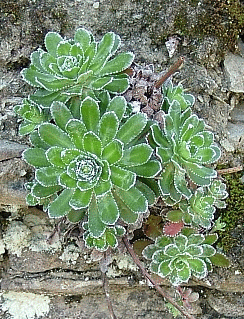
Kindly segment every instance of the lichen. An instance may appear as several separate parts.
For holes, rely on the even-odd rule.
[[[134,262],[133,261],[130,256],[121,254],[122,255],[119,255],[113,256],[114,263],[113,263],[108,267],[107,276],[110,277],[117,277],[121,275],[124,271],[138,271],[138,269]]]
[[[3,240],[1,238],[0,241],[0,255],[4,254],[5,252],[5,245]]]
[[[65,262],[73,264],[73,265],[76,264],[77,260],[79,257],[80,256],[78,247],[72,244],[71,244],[67,246],[66,246],[64,250],[62,255],[59,258]]]
[[[2,311],[7,311],[10,315],[12,319],[31,319],[38,318],[45,315],[49,312],[49,305],[50,301],[49,297],[44,295],[31,293],[20,292],[8,291],[10,292],[3,293],[2,296],[3,301],[2,306]]]
[[[3,240],[7,250],[12,254],[16,254],[19,258],[20,257],[23,249],[29,246],[30,241],[31,237],[31,233],[27,226],[25,226],[22,222],[18,221],[12,221],[14,222],[10,223],[6,231],[3,236]]]

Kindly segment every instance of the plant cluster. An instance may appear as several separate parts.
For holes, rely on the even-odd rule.
[[[213,227],[216,207],[221,208],[226,207],[223,200],[228,196],[224,183],[217,179],[217,174],[212,165],[220,156],[220,150],[215,143],[213,134],[206,129],[204,121],[192,112],[191,107],[194,102],[194,97],[184,92],[182,86],[173,86],[171,82],[162,88],[164,118],[163,129],[157,122],[150,120],[141,112],[133,114],[130,106],[121,94],[127,90],[129,83],[127,68],[132,64],[133,53],[123,53],[115,54],[120,45],[120,38],[112,32],[106,33],[100,42],[96,42],[91,33],[80,27],[71,41],[54,32],[49,32],[45,38],[46,51],[39,49],[32,54],[30,67],[22,71],[23,79],[38,89],[14,109],[23,119],[18,132],[22,135],[29,134],[33,146],[23,153],[24,160],[35,168],[35,179],[27,184],[28,193],[26,202],[30,205],[42,205],[51,218],[66,216],[73,223],[80,222],[84,231],[83,238],[87,247],[104,252],[110,247],[116,248],[119,237],[126,235],[127,225],[135,225],[160,196],[170,208],[166,218],[172,223],[181,223],[177,236],[171,237],[159,229],[155,242],[144,249],[143,256],[151,261],[150,270],[163,277],[168,277],[173,286],[188,282],[191,276],[203,279],[212,268],[212,264],[226,265],[228,260],[222,255],[218,254],[213,245],[218,235],[206,233]],[[196,233],[199,228],[205,228],[205,235]],[[195,230],[188,228],[182,226],[194,226]]]

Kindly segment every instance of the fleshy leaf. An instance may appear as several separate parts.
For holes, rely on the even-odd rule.
[[[44,150],[40,148],[29,148],[23,152],[23,159],[29,164],[35,167],[46,167],[50,166],[50,164],[46,157],[45,150]]]
[[[123,142],[123,143],[127,144],[137,137],[139,135],[146,125],[147,121],[145,114],[141,113],[137,113],[128,119],[120,128],[116,136],[116,138]]]
[[[111,112],[103,114],[99,123],[99,135],[103,146],[105,146],[113,140],[117,132],[119,124],[118,119],[114,112]]]
[[[56,101],[55,100],[51,106],[51,112],[56,124],[63,130],[65,130],[66,125],[69,120],[73,118],[73,117],[70,111],[64,103]]]
[[[97,136],[97,135],[92,132],[86,132],[83,138],[83,146],[84,150],[88,152],[97,155],[99,158],[101,155],[102,145],[101,141]]]
[[[115,140],[106,145],[102,152],[102,158],[106,160],[111,164],[113,164],[117,162],[121,159],[123,152],[123,145],[120,141],[115,139]]]
[[[85,123],[86,128],[88,131],[92,131],[95,133],[97,132],[98,122],[99,124],[100,114],[99,107],[96,101],[93,99],[89,97],[88,97],[82,102],[81,106],[80,111],[81,109],[81,114],[84,125]]]
[[[114,225],[117,220],[119,216],[119,211],[116,203],[110,191],[103,196],[99,196],[101,197],[97,198],[97,202],[99,213],[100,219],[101,217],[102,222],[108,225]]]
[[[39,128],[39,133],[42,140],[51,146],[59,146],[64,147],[73,148],[75,147],[72,141],[68,135],[62,130],[58,127],[52,124],[48,123],[43,123]]]
[[[104,233],[106,229],[106,225],[102,222],[99,216],[99,212],[98,207],[95,196],[93,194],[93,196],[88,209],[88,227],[93,237],[97,238],[104,234]]]
[[[153,151],[151,147],[149,145],[145,144],[140,144],[138,145],[137,145],[125,150],[123,156],[120,161],[119,164],[125,166],[134,166],[141,165],[147,162],[150,158]]]
[[[88,206],[90,202],[92,194],[92,190],[90,189],[85,191],[81,191],[77,188],[73,194],[69,202],[70,206],[74,208],[75,209],[79,209],[84,208]]]
[[[73,119],[69,121],[66,126],[65,129],[68,133],[72,140],[72,141],[77,148],[82,150],[83,148],[83,144],[82,142],[84,134],[88,131],[87,130],[84,123],[78,120],[74,119]]]
[[[64,189],[60,195],[51,203],[48,209],[49,215],[51,217],[59,217],[67,215],[70,210],[71,210],[71,205],[70,207],[69,202],[73,194],[74,190],[72,189]]]
[[[136,174],[124,169],[117,166],[111,166],[111,181],[117,186],[127,191],[128,190],[135,184],[136,180]]]
[[[228,267],[230,264],[229,260],[222,254],[218,253],[217,252],[214,256],[210,257],[209,258],[214,265],[217,266],[224,267]]]

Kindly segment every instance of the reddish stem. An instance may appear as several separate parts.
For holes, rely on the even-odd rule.
[[[185,57],[180,57],[176,63],[172,65],[166,73],[156,82],[154,86],[158,89],[159,88],[160,88],[165,81],[178,70],[183,63],[185,59],[183,58]]]
[[[154,279],[153,279],[142,265],[138,257],[134,251],[126,235],[123,237],[123,241],[128,251],[136,264],[142,273],[144,277],[146,277],[152,284],[159,293],[169,302],[185,316],[186,318],[191,319],[195,319],[195,317],[194,317],[190,314],[182,307],[161,288]]]

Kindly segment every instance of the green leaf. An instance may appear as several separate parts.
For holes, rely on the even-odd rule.
[[[213,256],[208,258],[212,261],[211,262],[216,266],[223,267],[229,267],[230,263],[228,259],[223,254],[217,253]]]
[[[68,41],[62,41],[58,44],[57,48],[57,52],[58,58],[59,60],[59,57],[64,56],[65,56],[65,57],[70,55],[71,45]]]
[[[97,204],[95,195],[93,195],[93,196],[88,209],[88,227],[93,237],[97,238],[103,235],[106,229],[106,225],[101,221],[99,214],[98,206]]]
[[[188,245],[192,245],[193,244],[198,245],[203,243],[205,238],[204,237],[202,234],[191,234],[188,238]]]
[[[154,177],[160,172],[161,168],[160,162],[155,160],[149,160],[149,161],[143,164],[142,165],[129,167],[129,170],[135,173],[139,176],[143,177],[150,178]]]
[[[95,56],[93,60],[92,59],[92,63],[89,67],[89,69],[93,70],[95,74],[98,73],[105,63],[106,61],[109,57],[114,44],[115,36],[116,35],[112,32],[109,32],[105,34],[98,45],[97,51]]]
[[[107,84],[111,83],[113,79],[112,76],[106,76],[108,77],[99,78],[92,82],[91,86],[93,86],[91,87],[97,90],[100,90],[104,88]]]
[[[50,108],[50,107],[54,100],[55,101],[59,101],[65,103],[69,98],[69,97],[59,92],[51,92],[46,90],[42,88],[42,89],[37,90],[34,94],[30,95],[29,99],[35,103],[39,104],[40,105],[45,108]]]
[[[53,186],[46,187],[39,184],[35,184],[32,189],[32,193],[35,197],[40,198],[46,198],[54,194],[63,188],[57,185]]]
[[[55,121],[55,122],[61,129],[65,131],[66,124],[67,124],[69,120],[73,118],[73,117],[70,111],[64,103],[58,101],[54,101],[51,106],[51,112],[52,116]]]
[[[189,268],[186,266],[184,267],[180,270],[178,272],[178,276],[181,282],[185,282],[187,283],[191,276],[191,272]]]
[[[36,78],[36,82],[38,85],[39,86],[49,91],[54,92],[64,89],[65,89],[74,84],[74,80],[72,79],[62,78],[64,79],[49,79],[49,81],[45,79],[43,79],[39,76],[37,74]]]
[[[40,148],[45,150],[49,148],[49,145],[42,140],[39,135],[37,131],[33,131],[30,135],[30,140],[33,146],[37,148]]]
[[[111,180],[113,184],[121,188],[126,191],[129,189],[135,184],[136,180],[136,174],[133,173],[117,166],[112,166],[110,167],[111,171]]]
[[[114,112],[119,120],[121,120],[123,118],[126,108],[127,103],[124,97],[120,96],[115,96],[110,102],[107,108],[107,111],[110,112]]]
[[[138,180],[137,179],[136,185],[135,185],[137,189],[139,189],[140,192],[145,196],[147,200],[149,205],[153,205],[154,204],[156,200],[156,196],[153,190],[146,184]]]
[[[92,132],[86,132],[83,138],[83,146],[84,150],[90,153],[94,154],[99,157],[101,156],[102,149],[102,145],[101,141],[97,136],[97,135]]]
[[[158,273],[161,277],[165,277],[169,275],[171,272],[172,271],[169,266],[170,261],[164,261],[159,264]]]
[[[105,89],[112,93],[117,94],[121,94],[125,92],[128,89],[129,85],[129,81],[127,75],[122,76],[114,75],[114,76],[111,82],[104,87],[104,89]]]
[[[191,191],[187,186],[187,184],[185,178],[185,172],[181,172],[180,170],[177,170],[177,173],[174,174],[174,185],[177,191],[186,197],[186,199],[190,199],[191,195],[192,197],[192,193]]]
[[[173,211],[169,211],[166,216],[167,216],[167,219],[173,222],[177,222],[181,221],[183,216],[183,212],[180,210],[171,210]]]
[[[64,162],[62,160],[61,153],[63,150],[63,148],[57,147],[50,147],[46,153],[47,158],[49,162],[55,166],[60,167],[64,167],[66,166]]]
[[[94,188],[94,189],[96,196],[100,196],[105,194],[106,193],[111,190],[112,185],[110,180],[106,181],[99,181],[95,187]]]
[[[217,175],[216,171],[214,169],[193,163],[187,162],[185,160],[185,165],[188,173],[193,182],[200,186],[209,186],[211,182],[211,179],[215,178]]]
[[[203,252],[202,256],[205,257],[211,257],[215,255],[216,253],[216,252],[215,248],[207,244],[202,244],[201,247],[203,248]]]
[[[86,97],[83,101],[81,105],[81,112],[82,120],[86,127],[88,131],[92,131],[95,133],[97,132],[98,122],[99,124],[100,115],[99,106],[95,100],[89,97]]]
[[[198,274],[202,277],[205,277],[206,275],[207,268],[205,262],[199,258],[191,258],[193,259],[188,258],[187,261],[190,267],[194,272],[195,275]]]
[[[58,45],[63,39],[58,33],[54,32],[48,32],[45,37],[45,40],[44,40],[46,48],[48,51],[52,56],[57,57],[57,47]]]
[[[170,145],[168,140],[164,133],[157,124],[155,124],[151,126],[151,129],[154,141],[158,144],[157,145],[163,148],[167,149],[171,146],[168,145]]]
[[[158,249],[154,244],[150,245],[149,245],[145,247],[142,253],[142,256],[147,259],[150,260],[151,260],[153,255]]]
[[[77,209],[79,209],[84,208],[88,206],[91,200],[92,194],[92,189],[89,189],[85,191],[81,191],[81,190],[77,188],[73,194],[69,202],[69,204],[72,208]]]
[[[173,238],[174,243],[177,245],[178,249],[182,252],[184,252],[185,249],[187,245],[187,237],[183,235],[181,235],[181,234]]]
[[[71,210],[71,205],[70,207],[69,202],[74,192],[74,190],[72,189],[66,189],[62,191],[62,192],[50,205],[48,209],[49,216],[52,217],[59,217],[67,215],[70,210]]]
[[[28,194],[27,194],[26,198],[26,202],[28,206],[35,206],[39,204],[39,200],[34,196],[32,196],[34,195],[30,193]]]
[[[71,209],[67,215],[68,220],[73,223],[77,223],[81,221],[84,218],[85,214],[85,210],[83,209],[77,210]]]
[[[119,211],[116,203],[113,197],[111,192],[109,192],[105,194],[105,195],[97,197],[97,202],[99,213],[100,219],[101,217],[102,222],[108,225],[114,225],[117,220],[119,216]]]
[[[36,128],[36,124],[31,123],[26,121],[25,121],[21,123],[19,127],[19,135],[21,136],[26,135],[30,133]]]
[[[211,245],[217,241],[218,237],[219,236],[215,233],[213,234],[209,234],[205,236],[205,241],[204,239],[203,244],[206,244]]]
[[[58,177],[62,171],[64,170],[56,167],[45,167],[43,168],[37,169],[35,175],[36,180],[42,185],[45,186],[51,186],[58,185]]]
[[[100,76],[104,76],[104,75],[117,73],[121,72],[129,67],[132,63],[134,58],[134,54],[130,52],[126,52],[128,53],[121,53],[111,60],[107,62],[99,73]]]
[[[131,187],[128,191],[127,189],[126,191],[120,188],[116,187],[116,193],[124,203],[127,206],[134,212],[138,213],[142,213],[146,212],[148,208],[148,204],[146,199],[142,193],[135,187]]]
[[[45,73],[45,71],[42,65],[41,64],[41,56],[45,51],[41,50],[43,49],[40,49],[40,48],[35,51],[31,53],[31,55],[30,60],[31,58],[31,65],[32,63],[35,67],[36,68],[40,71],[44,73]]]
[[[145,114],[141,113],[137,113],[129,118],[120,128],[116,136],[116,138],[123,142],[125,144],[127,144],[137,137],[141,132],[143,130],[147,123],[147,119]]]
[[[61,158],[64,164],[68,165],[73,160],[77,157],[83,153],[79,150],[75,149],[66,149],[61,152]]]
[[[70,137],[62,130],[58,127],[53,124],[49,123],[45,123],[39,126],[39,133],[42,140],[51,146],[57,146],[69,148],[73,148],[75,147]]]
[[[180,251],[178,247],[174,244],[169,244],[169,245],[165,247],[164,254],[169,255],[167,256],[173,257],[178,256],[176,255],[180,254]]]
[[[114,248],[118,245],[118,243],[116,237],[113,233],[108,230],[106,230],[106,240],[109,245]]]
[[[80,121],[75,119],[71,119],[67,124],[65,128],[65,129],[72,140],[72,141],[77,148],[83,150],[83,143],[82,143],[84,135],[87,131],[85,124]]]
[[[76,43],[77,42],[80,43],[83,51],[84,53],[90,45],[91,41],[91,36],[90,32],[83,28],[79,28],[75,33],[74,39]]]
[[[46,167],[50,166],[50,164],[46,156],[45,151],[45,150],[38,148],[29,148],[23,152],[23,159],[29,164],[35,167]]]
[[[140,145],[136,145],[130,148],[125,150],[123,156],[120,161],[119,164],[119,165],[126,166],[134,166],[141,165],[147,162],[150,158],[152,154],[153,150],[149,145],[145,144],[138,144]]]
[[[113,195],[115,199],[119,209],[120,217],[122,220],[128,224],[134,224],[138,219],[138,213],[133,212],[123,201],[116,192],[117,191],[113,190]]]
[[[113,164],[120,160],[122,156],[123,152],[123,144],[118,140],[113,140],[113,141],[106,145],[102,152],[102,158],[108,161],[110,163],[108,164]]]
[[[66,173],[65,172],[63,173],[59,176],[59,184],[65,188],[74,189],[77,187],[77,181],[70,176]]]
[[[104,114],[103,115],[100,120],[99,124],[99,128],[98,130],[99,134],[103,147],[105,146],[113,140],[116,135],[119,126],[119,122],[117,117],[114,112],[108,112]]]

